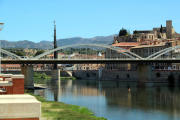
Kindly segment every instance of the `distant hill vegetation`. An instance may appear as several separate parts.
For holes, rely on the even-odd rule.
[[[57,43],[58,47],[69,45],[78,44],[86,44],[90,43],[95,44],[106,44],[104,45],[112,44],[113,42],[113,37],[118,35],[116,33],[115,35],[105,36],[100,36],[92,38],[84,38],[78,37],[62,39],[57,39]],[[1,47],[4,48],[22,48],[27,49],[31,48],[42,49],[52,49],[54,47],[53,40],[52,41],[48,41],[44,40],[38,43],[36,43],[26,40],[14,42],[10,42],[6,40],[1,40]]]

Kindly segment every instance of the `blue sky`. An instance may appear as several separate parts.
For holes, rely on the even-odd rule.
[[[53,21],[56,20],[57,30],[57,39],[76,37],[76,36],[80,37],[91,38],[97,36],[106,36],[114,34],[117,34],[122,27],[131,31],[131,34],[135,30],[150,30],[154,27],[160,27],[160,25],[166,26],[166,20],[172,20],[174,28],[176,32],[180,33],[180,18],[179,14],[180,4],[180,0],[0,0],[0,22],[3,22],[5,24],[3,29],[0,34],[0,39],[11,41],[27,40],[35,42],[39,42],[43,40],[53,41]]]

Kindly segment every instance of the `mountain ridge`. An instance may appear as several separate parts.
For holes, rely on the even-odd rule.
[[[88,38],[76,37],[71,38],[57,39],[57,46],[59,47],[68,45],[79,44],[91,44],[89,43],[98,44],[106,44],[104,45],[112,44],[114,37],[115,36],[117,36],[117,34],[113,34],[115,35],[103,36],[97,36],[92,38]],[[13,41],[11,42],[7,40],[1,40],[1,48],[22,48],[27,49],[29,48],[44,49],[44,50],[51,49],[54,47],[53,41],[51,41],[43,40],[37,43],[35,43],[31,41],[27,40]]]

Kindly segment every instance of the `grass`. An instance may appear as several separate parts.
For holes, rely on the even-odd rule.
[[[69,79],[73,80],[77,80],[76,79],[75,77],[60,77],[61,80],[71,80]],[[44,80],[50,80],[51,78],[51,76],[46,76]],[[33,79],[38,80],[40,78],[33,77]],[[42,78],[41,77],[41,79],[42,79]]]
[[[74,77],[60,77],[61,80],[70,80],[68,79],[76,80],[76,78]]]
[[[99,117],[93,116],[93,112],[90,110],[88,108],[75,105],[70,105],[60,102],[50,101],[44,100],[46,99],[40,96],[35,95],[31,93],[26,93],[36,97],[37,100],[41,102],[41,116],[42,118],[46,118],[48,120],[107,120],[107,119],[103,117]]]

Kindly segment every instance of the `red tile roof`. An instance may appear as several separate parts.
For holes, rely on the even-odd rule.
[[[6,67],[20,67],[20,64],[5,64]]]
[[[125,52],[127,51],[122,50],[120,50],[122,51],[117,53]],[[129,51],[131,50],[129,49],[126,50]]]
[[[112,46],[139,46],[141,44],[138,42],[122,42],[120,43],[112,44]]]
[[[63,53],[58,53],[58,54],[62,55],[66,55]]]

